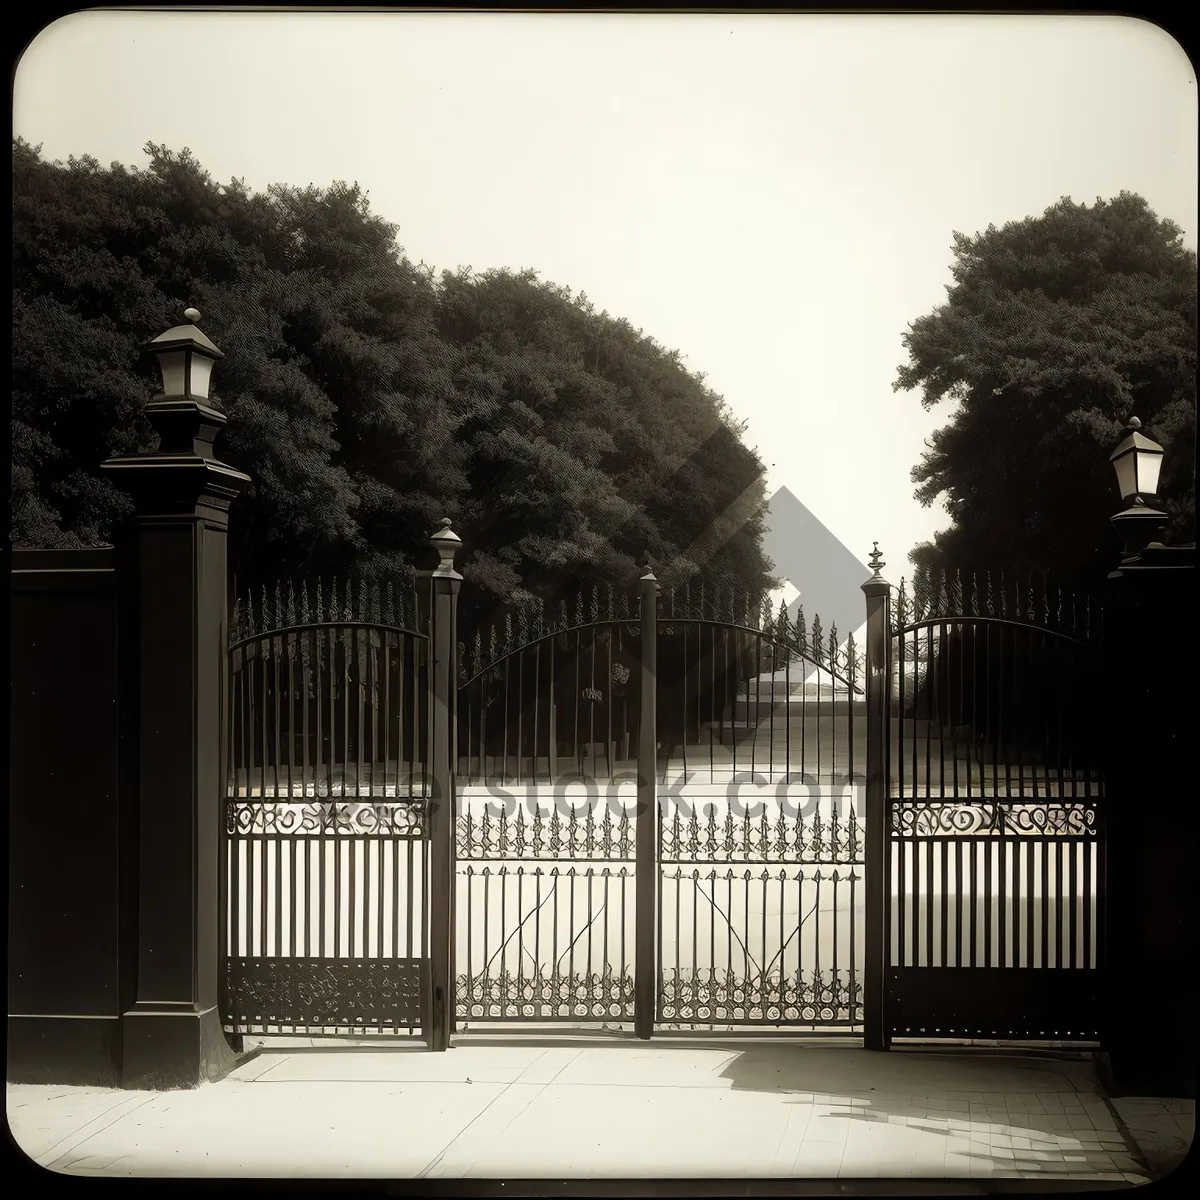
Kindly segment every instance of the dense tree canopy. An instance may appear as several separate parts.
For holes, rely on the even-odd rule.
[[[1161,493],[1173,522],[1168,536],[1187,541],[1194,537],[1197,307],[1196,254],[1183,247],[1179,227],[1156,216],[1140,196],[1126,194],[1089,206],[1065,199],[1037,216],[971,237],[956,233],[948,302],[912,324],[904,340],[911,359],[899,371],[896,390],[920,389],[925,409],[948,399],[959,404],[912,474],[923,504],[945,494],[953,525],[913,553],[916,563],[973,568],[1018,565],[1089,583],[1111,570],[1118,543],[1107,522],[1119,501],[1108,456],[1131,415],[1166,447]]]
[[[213,382],[216,400],[230,418],[219,452],[254,479],[250,494],[237,502],[230,539],[241,586],[318,573],[404,575],[429,562],[426,539],[441,516],[451,516],[464,543],[463,570],[480,595],[511,599],[593,579],[620,582],[647,549],[668,579],[694,572],[756,588],[768,581],[762,549],[763,468],[720,398],[651,338],[529,272],[435,273],[404,258],[392,226],[374,214],[358,186],[274,187],[262,195],[237,182],[217,185],[189,153],[148,145],[149,169],[103,168],[90,157],[52,164],[19,138],[13,148],[15,181],[12,538],[17,545],[67,546],[108,539],[130,505],[97,468],[111,454],[128,452],[152,437],[140,408],[157,381],[139,347],[196,305],[205,331],[226,353]]]

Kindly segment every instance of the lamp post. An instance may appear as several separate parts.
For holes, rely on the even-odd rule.
[[[164,332],[146,348],[158,361],[163,389],[145,404],[146,415],[159,437],[158,449],[110,459],[102,467],[134,500],[138,625],[139,765],[137,986],[136,1003],[123,1014],[123,1084],[128,1087],[190,1087],[218,1077],[238,1061],[224,1037],[218,1006],[220,879],[218,861],[224,792],[223,725],[226,710],[227,592],[227,536],[230,505],[251,480],[217,458],[213,445],[227,418],[208,401],[212,367],[223,355],[196,325],[200,314],[188,308],[184,324]]]
[[[1147,502],[1156,500],[1164,451],[1162,446],[1140,432],[1142,423],[1135,417],[1131,417],[1122,439],[1109,457],[1116,474],[1121,496],[1128,506],[1113,516],[1111,521],[1123,538],[1126,561],[1140,554],[1166,525],[1169,518],[1166,513]]]

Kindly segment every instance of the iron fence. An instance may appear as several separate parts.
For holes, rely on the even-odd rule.
[[[224,946],[222,1019],[234,1034],[406,1032],[421,1026],[428,912],[427,850],[428,638],[415,593],[405,596],[389,588],[323,593],[319,584],[311,601],[306,586],[236,605],[230,654],[230,702],[224,836],[220,862],[221,927]]]
[[[942,576],[920,576],[911,594],[902,582],[892,610],[892,711],[887,777],[887,914],[885,932],[892,1031],[904,1034],[1091,1039],[1097,1036],[1103,950],[1103,744],[1095,704],[1102,689],[1094,647],[1100,614],[1050,590]]]

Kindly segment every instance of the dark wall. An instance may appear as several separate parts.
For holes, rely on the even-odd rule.
[[[120,1069],[120,1015],[134,999],[135,814],[136,756],[133,742],[136,717],[130,658],[136,626],[125,594],[127,573],[116,569],[121,552],[106,548],[75,551],[17,551],[12,554],[11,592],[9,1040],[8,1080],[16,1082],[116,1084]]]

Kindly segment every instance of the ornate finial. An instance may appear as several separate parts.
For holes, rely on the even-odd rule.
[[[1127,428],[1134,431],[1139,430],[1142,426],[1142,424],[1136,416],[1131,416],[1127,424]]]
[[[183,316],[186,320],[193,324],[197,323],[201,318],[201,314],[195,307],[189,307],[184,310]]]
[[[462,545],[462,540],[452,531],[450,518],[444,518],[439,522],[441,528],[430,537],[430,544],[437,550],[440,562],[433,572],[434,576],[462,579],[460,575],[455,571],[454,560],[456,552]]]
[[[886,564],[883,560],[878,547],[878,542],[873,542],[873,549],[869,557],[869,564],[872,569],[875,578],[881,578],[881,570]]]

